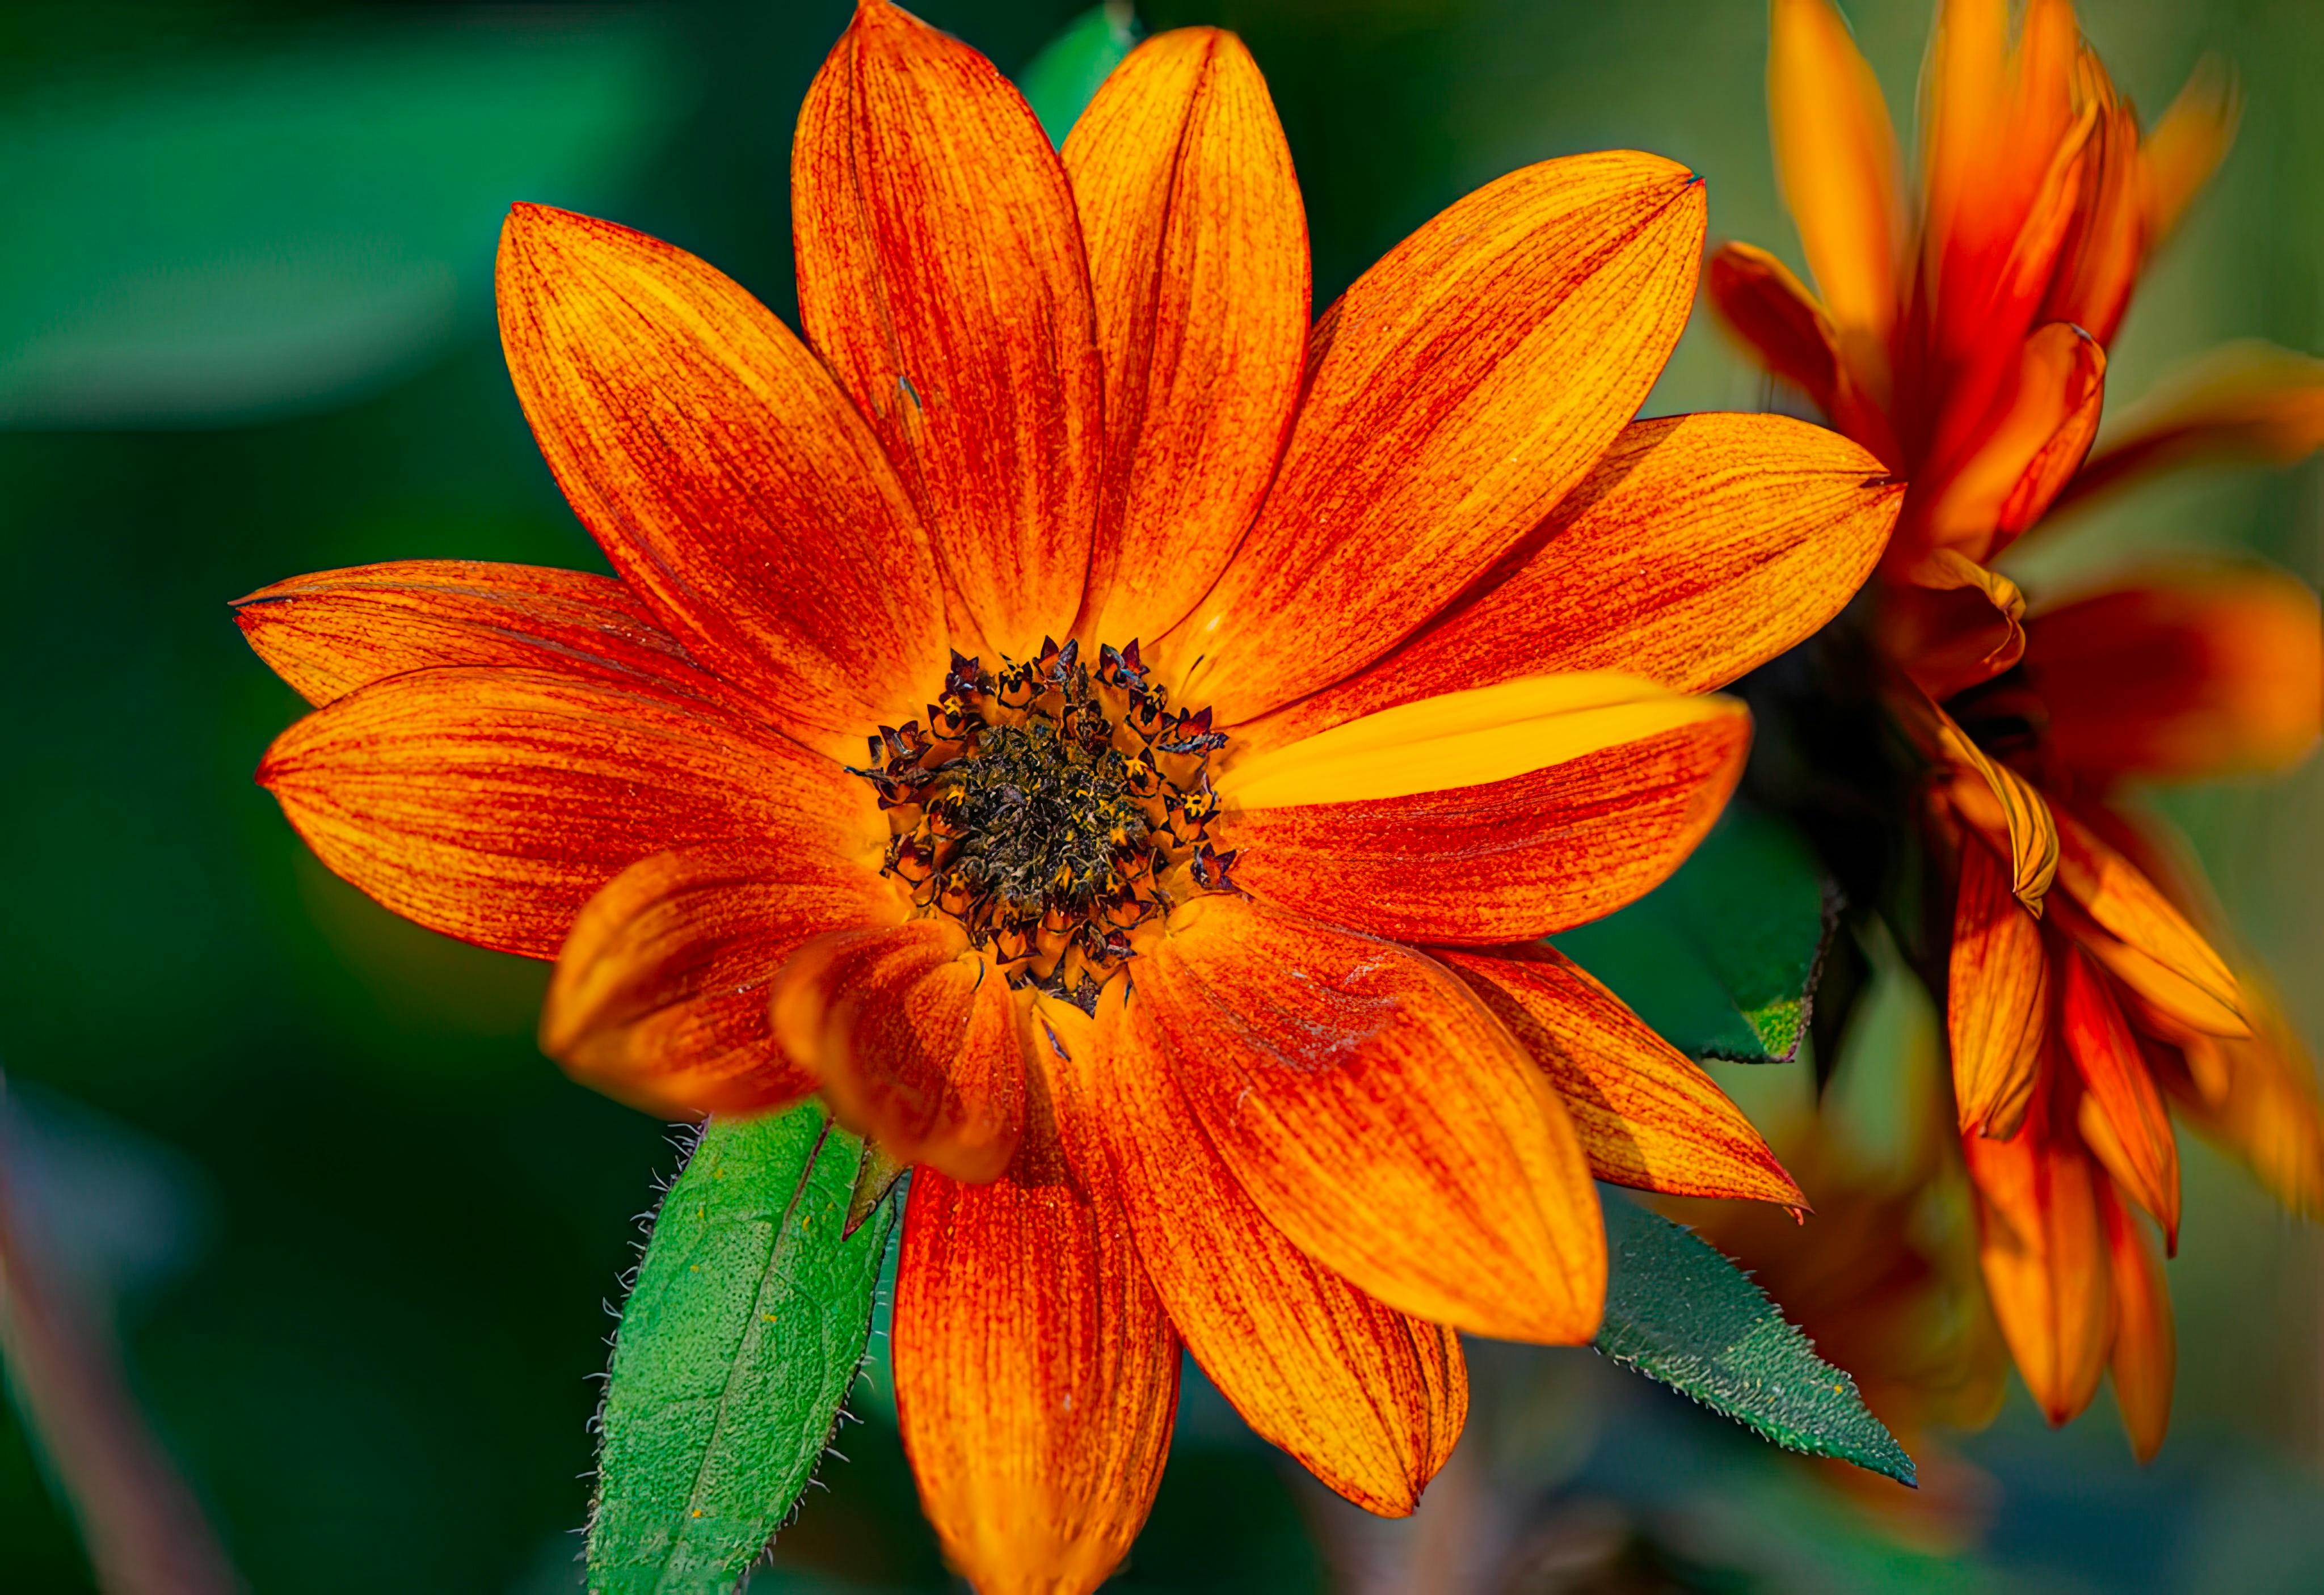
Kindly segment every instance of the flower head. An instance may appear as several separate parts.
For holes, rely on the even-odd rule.
[[[1889,118],[1872,75],[1828,0],[1775,0],[1769,82],[1776,159],[1821,300],[1762,250],[1728,244],[1711,263],[1713,301],[1775,373],[1798,385],[1912,484],[1876,588],[1874,647],[1890,674],[1886,695],[1925,762],[1923,825],[1950,904],[1948,1019],[1960,1127],[1980,1202],[1986,1282],[2021,1373],[2055,1423],[2082,1409],[2110,1362],[2135,1449],[2150,1455],[2166,1426],[2172,1376],[2170,1313],[2155,1249],[2131,1213],[2143,1209],[2175,1245],[2179,1176],[2169,1104],[2224,1136],[2294,1208],[2313,1212],[2324,1193],[2324,1125],[2309,1063],[2250,972],[2224,958],[2195,873],[2165,862],[2166,842],[2119,800],[2123,780],[2284,768],[2307,756],[2324,721],[2324,641],[2312,593],[2277,573],[2209,566],[2156,569],[2034,615],[1996,561],[2054,509],[2166,464],[2225,451],[2291,460],[2324,442],[2324,364],[2275,351],[2226,351],[2085,464],[2099,423],[2107,351],[2146,262],[2226,151],[2236,115],[2226,75],[2201,71],[2157,124],[2144,132],[2061,0],[2030,0],[2014,27],[2003,0],[1943,0],[1930,50],[1919,210],[1907,213]]]
[[[1107,82],[1059,156],[1015,89],[970,48],[868,0],[808,93],[794,151],[801,341],[734,283],[681,251],[612,224],[521,206],[503,235],[498,287],[509,366],[545,456],[616,577],[446,562],[373,567],[281,583],[240,606],[253,645],[318,706],[270,751],[260,777],[324,862],[394,909],[471,942],[556,961],[542,1037],[576,1078],[659,1112],[761,1111],[814,1093],[914,1175],[904,1226],[892,1343],[901,1426],[927,1507],[954,1559],[985,1590],[1088,1589],[1123,1554],[1149,1503],[1171,1426],[1182,1341],[1253,1424],[1351,1499],[1406,1512],[1459,1433],[1467,1397],[1456,1329],[1533,1341],[1586,1341],[1600,1315],[1606,1262],[1591,1176],[1685,1194],[1801,1200],[1755,1131],[1703,1075],[1538,938],[1632,900],[1663,879],[1709,826],[1740,770],[1749,723],[1715,687],[1812,632],[1870,571],[1902,493],[1858,445],[1781,417],[1633,418],[1686,318],[1702,244],[1701,184],[1667,161],[1624,152],[1546,161],[1489,184],[1417,231],[1311,326],[1305,225],[1286,147],[1256,67],[1232,35],[1194,29],[1149,40]]]

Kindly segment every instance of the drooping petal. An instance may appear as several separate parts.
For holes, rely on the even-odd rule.
[[[2046,1082],[2019,1135],[2006,1140],[1967,1135],[1962,1145],[1977,1193],[1981,1263],[1995,1314],[2028,1389],[2051,1423],[2061,1425],[2086,1407],[2106,1367],[2113,1329],[2107,1254],[2098,1203],[2101,1175],[2080,1148],[2070,1125],[2052,1122],[2058,1107],[2039,1098],[2050,1094]]]
[[[689,254],[622,226],[540,207],[518,205],[503,227],[497,272],[500,325],[511,373],[540,446],[571,504],[624,580],[699,662],[746,688],[826,749],[853,752],[865,727],[917,706],[941,679],[946,659],[933,558],[924,532],[879,445],[825,369],[778,318],[732,281]]]
[[[2258,342],[2240,342],[2215,350],[2157,387],[2155,392],[2122,417],[2053,506],[2059,511],[2156,472],[2218,458],[2289,465],[2324,447],[2324,362]]]
[[[950,1562],[984,1595],[1086,1595],[1120,1563],[1148,1515],[1167,1453],[1177,1396],[1180,1349],[1137,1254],[1125,1214],[1073,1180],[1054,1139],[1030,1135],[1010,1173],[989,1184],[965,1185],[927,1167],[916,1172],[906,1205],[893,1313],[892,1344],[899,1425],[925,1511]]]
[[[621,583],[603,576],[552,568],[484,562],[419,560],[387,563],[298,576],[235,600],[235,619],[254,650],[309,702],[318,706],[377,680],[419,669],[461,665],[529,668],[656,686],[715,699],[727,695],[724,686],[697,668],[649,607]]]
[[[805,330],[894,459],[936,541],[952,599],[954,638],[964,650],[1031,658],[1047,634],[1065,638],[1081,603],[1090,555],[1102,452],[1102,375],[1082,236],[1064,167],[1022,96],[980,53],[882,0],[865,0],[808,92],[793,147],[792,191],[799,300]]]
[[[2311,752],[2324,726],[2324,632],[2316,595],[2297,578],[2264,569],[2198,567],[2157,571],[2039,615],[2028,624],[2027,669],[2049,712],[2048,742],[2062,760],[2100,784],[2120,775],[2194,779],[2289,768]]]
[[[1846,378],[1839,346],[1839,334],[1829,311],[1777,256],[1755,245],[1729,240],[1715,247],[1710,255],[1704,283],[1706,294],[1719,316],[1773,375],[1800,389],[1828,415],[1836,415],[1838,394]]]
[[[2037,921],[2013,893],[2008,869],[1981,837],[1964,837],[1949,966],[1947,1019],[1959,1127],[1964,1135],[2012,1136],[2023,1121],[2033,1093],[2049,1020],[2049,965]]]
[[[2100,1186],[2100,1205],[2107,1237],[2116,1324],[2108,1363],[2117,1405],[2136,1460],[2143,1463],[2153,1461],[2167,1434],[2175,1379],[2175,1327],[2162,1260],[2135,1217],[2111,1189]]]
[[[1807,1200],[1748,1119],[1698,1065],[1679,1053],[1588,973],[1546,945],[1530,944],[1484,954],[1446,948],[1438,954],[1526,1048],[1561,1098],[1597,1179],[1671,1195],[1754,1199],[1803,1209]]]
[[[2319,1101],[2316,1065],[2272,993],[2247,972],[2239,984],[2252,1017],[2254,1035],[2248,1039],[2194,1037],[2186,1044],[2190,1064],[2198,1047],[2206,1053],[2218,1079],[2212,1090],[2193,1089],[2194,1081],[2174,1073],[2163,1074],[2163,1083],[2173,1093],[2178,1111],[2201,1133],[2244,1163],[2264,1189],[2291,1212],[2306,1219],[2324,1216],[2324,1101]]]
[[[1600,917],[1661,883],[1709,830],[1738,778],[1749,739],[1749,715],[1735,699],[1665,692],[1635,678],[1596,672],[1527,678],[1388,708],[1250,760],[1230,770],[1220,785],[1229,807],[1219,834],[1238,853],[1234,878],[1242,890],[1354,928],[1402,940],[1490,945],[1528,940]]]
[[[581,1082],[632,1105],[670,1117],[767,1111],[813,1092],[816,1075],[789,1059],[769,1025],[769,995],[776,971],[802,944],[828,933],[899,920],[908,905],[868,864],[824,849],[777,851],[759,837],[655,854],[628,867],[587,902],[559,952],[540,1019],[542,1048]]]
[[[1604,1297],[1604,1236],[1586,1161],[1563,1110],[1521,1047],[1448,970],[1415,953],[1240,898],[1213,893],[1183,906],[1156,949],[1141,958],[1121,1023],[1139,1026],[1148,1053],[1167,1059],[1196,1119],[1245,1192],[1302,1250],[1369,1295],[1415,1316],[1504,1339],[1576,1344],[1595,1333]]]
[[[1951,548],[1939,548],[1903,568],[1881,588],[1879,646],[1931,699],[1941,701],[2002,675],[2020,662],[2024,646],[2023,592],[2007,576]]]
[[[2079,949],[2060,943],[2052,951],[2062,974],[2057,1008],[2061,1049],[2083,1083],[2077,1123],[2086,1145],[2124,1190],[2161,1223],[2168,1244],[2175,1250],[2180,1198],[2177,1150],[2166,1109],[2146,1067],[2140,1046],[2107,983]]]
[[[1899,545],[1900,558],[1919,558],[1924,550],[1950,548],[1978,565],[1990,561],[2043,514],[2083,463],[2098,430],[2107,360],[2103,347],[2081,327],[2061,322],[2044,326],[2024,341],[2014,384],[1981,425],[1964,436],[1956,449],[1932,463],[1916,483],[1924,493]]]
[[[1778,416],[1700,414],[1633,422],[1545,523],[1486,578],[1481,595],[1452,610],[1399,650],[1343,681],[1253,724],[1237,741],[1260,749],[1288,742],[1366,714],[1449,692],[1551,672],[1621,670],[1683,693],[1720,687],[1805,639],[1841,609],[1875,567],[1904,493],[1860,447],[1828,430]]]
[[[868,788],[831,761],[694,699],[534,670],[462,667],[426,670],[375,683],[306,716],[270,747],[257,775],[324,864],[398,913],[466,941],[540,958],[553,957],[588,899],[632,862],[664,850],[756,836],[780,847],[876,853],[881,824]]]
[[[1237,37],[1216,29],[1188,27],[1147,40],[1111,76],[1076,123],[1064,150],[1087,245],[1106,380],[1107,472],[1082,633],[1114,643],[1156,638],[1191,610],[1226,566],[1269,483],[1297,405],[1310,318],[1310,272],[1305,215],[1287,147],[1259,69]]]
[[[771,1029],[793,1062],[817,1079],[835,1118],[897,1160],[927,1165],[966,1183],[991,1181],[1008,1166],[1025,1128],[1026,1084],[1017,1004],[1001,973],[971,947],[956,921],[916,917],[899,924],[838,931],[806,944],[780,968],[770,997]]]
[[[1895,272],[1904,231],[1900,163],[1890,117],[1877,78],[1856,46],[1846,23],[1826,0],[1774,0],[1766,84],[1775,164],[1784,199],[1794,219],[1819,290],[1845,341],[1859,338],[1867,350],[1883,349],[1899,305]]]
[[[1166,1056],[1141,994],[1101,1009],[1096,1122],[1102,1127],[1143,1258],[1176,1330],[1217,1387],[1263,1437],[1283,1448],[1331,1488],[1369,1510],[1393,1517],[1408,1514],[1458,1437],[1468,1405],[1465,1364],[1452,1332],[1385,1306],[1300,1251],[1244,1190],[1188,1104],[1177,1071],[1210,1067],[1204,1059]]]
[[[1421,228],[1358,281],[1316,326],[1300,414],[1264,507],[1218,586],[1165,641],[1184,698],[1212,705],[1222,724],[1233,725],[1327,685],[1388,652],[1447,604],[1579,483],[1643,401],[1683,325],[1697,274],[1705,207],[1700,184],[1683,168],[1652,156],[1618,152],[1569,157],[1526,168],[1469,195]]]
[[[2239,97],[2232,72],[2216,58],[2205,59],[2143,142],[2141,197],[2150,247],[2172,233],[2189,205],[2213,174],[2232,144],[2240,114]]]
[[[2030,910],[2039,914],[2058,867],[2059,844],[2056,823],[2048,802],[2024,777],[1987,757],[1941,707],[1917,689],[1901,686],[1886,696],[1898,724],[1926,760],[1956,767],[1944,792],[1954,811],[2010,862],[2011,890]]]
[[[2060,844],[2057,885],[2075,910],[2066,924],[2084,947],[2141,995],[2203,1033],[2233,1037],[2249,1035],[2235,976],[2212,945],[2136,866],[2070,814],[2053,810]]]

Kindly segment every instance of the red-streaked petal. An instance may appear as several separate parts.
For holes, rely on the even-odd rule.
[[[1218,834],[1238,853],[1233,878],[1244,890],[1337,923],[1401,940],[1491,945],[1528,940],[1603,916],[1660,884],[1709,830],[1738,779],[1751,734],[1748,715],[1735,699],[1664,693],[1633,678],[1600,674],[1536,678],[1406,705],[1346,724],[1238,765],[1220,785],[1230,807]]]
[[[2324,361],[2257,342],[2239,342],[2218,348],[2159,385],[2152,394],[2122,416],[2053,506],[2060,510],[2162,470],[2217,459],[2291,465],[2324,446]]]
[[[1054,1140],[1029,1137],[1011,1172],[987,1185],[964,1185],[927,1167],[915,1173],[905,1212],[891,1331],[899,1423],[923,1507],[951,1563],[984,1595],[1084,1595],[1104,1581],[1127,1553],[1150,1507],[1167,1450],[1177,1396],[1180,1349],[1137,1253],[1125,1215],[1073,1180]]]
[[[2017,1136],[2006,1140],[1964,1136],[1962,1147],[1977,1192],[1981,1261],[1990,1300],[2014,1358],[2037,1405],[2053,1425],[2063,1424],[2086,1407],[2106,1367],[2114,1326],[2106,1241],[2098,1208],[2102,1175],[2082,1151],[2070,1123],[2054,1123],[2061,1105],[2039,1101]],[[2046,1079],[2038,1096],[2052,1093]]]
[[[816,78],[802,109],[793,149],[792,198],[802,325],[895,461],[936,538],[952,601],[954,640],[964,650],[1031,658],[1047,634],[1065,638],[1081,603],[1090,555],[1102,448],[1102,375],[1082,236],[1065,171],[1032,110],[982,55],[882,0],[866,0]]]
[[[540,207],[519,205],[504,226],[496,274],[501,330],[511,373],[540,447],[569,501],[622,577],[699,662],[744,687],[826,750],[853,752],[865,728],[918,706],[945,668],[935,564],[924,532],[875,439],[816,357],[742,288],[693,255],[625,227]]]
[[[1360,280],[1316,326],[1301,412],[1265,506],[1219,585],[1167,640],[1164,658],[1187,700],[1213,705],[1222,724],[1236,724],[1327,685],[1387,653],[1446,605],[1578,484],[1646,397],[1684,321],[1697,274],[1704,203],[1700,184],[1683,168],[1652,156],[1619,152],[1571,157],[1521,170],[1467,197],[1422,227]]]
[[[751,837],[876,859],[881,823],[868,788],[831,761],[694,700],[541,671],[449,667],[389,678],[338,700],[288,729],[269,750],[257,775],[324,863],[389,908],[428,927],[486,946],[546,959],[555,954],[585,902],[631,862],[663,850]]]
[[[1784,417],[1711,413],[1633,422],[1548,520],[1480,584],[1480,595],[1457,606],[1397,651],[1350,678],[1250,725],[1238,742],[1270,747],[1377,710],[1441,694],[1550,672],[1621,670],[1683,693],[1720,687],[1801,641],[1837,613],[1872,572],[1905,493],[1862,447],[1832,432]]]
[[[649,607],[620,582],[600,576],[553,568],[468,561],[414,559],[300,576],[259,590],[235,602],[235,619],[254,650],[309,702],[318,706],[388,677],[444,666],[500,666],[544,669],[689,692],[713,699],[726,696],[725,686],[697,668]]]
[[[1777,256],[1755,245],[1731,241],[1718,245],[1710,254],[1704,289],[1716,312],[1773,375],[1795,386],[1829,415],[1836,413],[1836,396],[1843,380],[1838,333],[1828,310]]]
[[[1914,508],[1897,540],[1896,559],[1916,562],[1932,550],[1949,549],[1980,565],[1994,558],[2045,512],[2082,465],[2097,433],[2105,385],[2106,351],[2088,332],[2069,323],[2051,323],[2025,338],[2012,384],[1984,420],[1916,475]]]
[[[1081,633],[1111,643],[1157,637],[1194,607],[1227,564],[1268,487],[1297,404],[1310,317],[1310,273],[1305,215],[1287,147],[1259,70],[1238,38],[1216,29],[1189,27],[1148,39],[1115,69],[1076,123],[1064,150],[1087,245],[1106,380],[1107,478]]]
[[[1597,1179],[1671,1195],[1754,1199],[1803,1209],[1807,1200],[1750,1122],[1700,1067],[1673,1048],[1596,980],[1546,945],[1532,944],[1482,954],[1446,948],[1438,954],[1529,1052],[1561,1098]]]
[[[2109,1363],[2117,1405],[2135,1457],[2142,1463],[2153,1461],[2167,1434],[2175,1378],[2175,1327],[2162,1259],[2139,1223],[2114,1191],[2101,1187],[2100,1205],[2107,1243],[2116,1323]]]
[[[794,1062],[817,1077],[835,1117],[898,1160],[925,1165],[966,1183],[991,1181],[1008,1166],[1025,1128],[1026,1088],[1018,1005],[1002,973],[970,947],[961,927],[947,918],[913,918],[899,924],[838,931],[805,945],[782,967],[773,982],[770,1002],[772,1031]]]
[[[2056,884],[2074,911],[2061,922],[2116,975],[2151,1001],[2203,1033],[2233,1037],[2249,1035],[2235,976],[2209,942],[2130,860],[2070,814],[2053,810],[2061,844]]]
[[[1949,966],[1947,1019],[1959,1128],[1962,1133],[2006,1138],[2017,1132],[2030,1103],[2049,1021],[2049,964],[2037,920],[2016,898],[2006,865],[1982,839],[1973,834],[1963,838]]]
[[[1101,1010],[1096,1112],[1144,1259],[1177,1331],[1214,1383],[1260,1435],[1281,1447],[1338,1493],[1378,1514],[1405,1516],[1449,1453],[1465,1418],[1468,1389],[1464,1361],[1453,1332],[1382,1305],[1301,1252],[1244,1190],[1187,1102],[1177,1072],[1211,1066],[1205,1059],[1173,1059],[1157,1049],[1157,1027],[1133,1016],[1142,999]]]
[[[1413,952],[1228,895],[1208,895],[1180,908],[1161,942],[1139,962],[1120,1023],[1140,1027],[1147,1054],[1167,1059],[1198,1120],[1247,1194],[1302,1250],[1369,1295],[1413,1315],[1499,1338],[1577,1344],[1595,1333],[1604,1297],[1605,1240],[1585,1158],[1562,1109],[1520,1046],[1450,972]]]
[[[2027,670],[2049,713],[2048,743],[2068,764],[2100,784],[2120,775],[2191,779],[2290,768],[2311,752],[2324,726],[2324,631],[2315,594],[2297,578],[2264,569],[2192,567],[2156,571],[2037,616],[2027,624]]]
[[[1772,12],[1767,88],[1776,171],[1821,297],[1844,336],[1859,336],[1869,349],[1883,348],[1898,308],[1896,272],[1904,233],[1900,161],[1889,115],[1877,78],[1856,47],[1846,23],[1826,0],[1775,0]]]
[[[652,855],[628,867],[588,901],[558,954],[541,1019],[541,1047],[578,1080],[622,1102],[669,1117],[769,1111],[813,1092],[816,1076],[788,1058],[769,1026],[769,994],[776,971],[803,943],[833,931],[899,920],[908,908],[899,893],[868,864],[821,848],[776,850],[756,837]]]
[[[2084,1084],[2076,1120],[2085,1144],[2126,1193],[2162,1224],[2168,1244],[2175,1250],[2180,1202],[2178,1152],[2166,1110],[2148,1071],[2139,1046],[2107,982],[2078,948],[2058,944],[2052,954],[2063,971],[2057,1006],[2061,1048]]]

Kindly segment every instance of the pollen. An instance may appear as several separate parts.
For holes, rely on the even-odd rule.
[[[1151,681],[1136,643],[1102,647],[1093,670],[1072,641],[1046,641],[1038,659],[991,668],[956,653],[927,722],[881,728],[858,776],[872,784],[891,826],[882,872],[906,884],[922,915],[948,915],[1021,986],[1034,986],[1092,1010],[1103,982],[1136,954],[1138,933],[1190,896],[1231,890],[1233,855],[1214,849],[1208,833],[1220,810],[1209,764],[1227,737],[1212,729],[1210,710],[1171,709],[1166,687]]]

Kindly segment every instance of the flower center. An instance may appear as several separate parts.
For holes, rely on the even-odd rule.
[[[1013,984],[1036,986],[1093,1010],[1102,982],[1135,952],[1135,933],[1193,894],[1227,890],[1233,854],[1216,852],[1207,835],[1219,807],[1209,772],[1210,756],[1228,740],[1211,729],[1211,711],[1170,710],[1166,687],[1149,682],[1135,640],[1123,648],[1101,647],[1095,670],[1081,660],[1078,641],[1046,642],[1039,659],[991,669],[956,652],[925,731],[916,720],[872,738],[870,766],[850,770],[872,783],[892,825],[882,872],[907,883],[921,913],[950,915],[1006,968]]]

